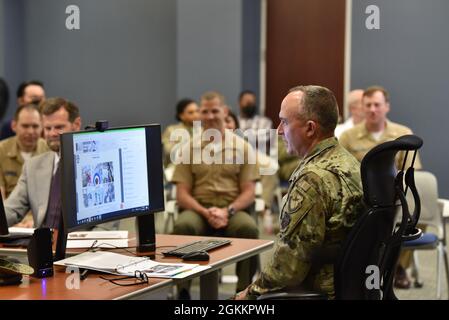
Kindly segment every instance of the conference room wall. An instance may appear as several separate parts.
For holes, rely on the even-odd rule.
[[[158,122],[165,124],[172,121],[174,107],[176,100],[176,60],[176,0],[94,0],[4,0],[5,3],[22,2],[22,11],[14,27],[7,30],[8,35],[19,34],[17,49],[11,50],[18,58],[10,56],[6,59],[8,64],[15,68],[23,66],[24,72],[7,73],[12,88],[16,88],[16,83],[10,81],[12,77],[20,77],[20,81],[37,78],[44,81],[48,96],[62,96],[73,100],[81,109],[84,124],[92,123],[98,119],[109,119],[111,125],[126,125]],[[70,30],[66,29],[66,8],[70,5],[77,5],[80,9],[80,30]],[[23,45],[20,40],[20,25],[23,25]],[[10,108],[10,115],[16,109]],[[23,58],[19,57],[23,51]]]
[[[177,5],[177,95],[181,97],[188,96],[198,99],[205,90],[219,90],[226,98],[228,103],[233,104],[241,86],[241,61],[242,43],[241,39],[242,21],[241,0],[178,0]]]
[[[384,85],[391,93],[391,106],[390,119],[408,126],[418,135],[424,139],[421,157],[424,169],[435,173],[438,179],[440,195],[449,198],[449,172],[448,168],[449,151],[446,140],[449,115],[448,103],[449,99],[449,43],[447,39],[449,24],[447,17],[449,10],[449,0],[394,0],[358,0],[353,2],[351,88],[362,88],[374,84]],[[367,30],[364,22],[368,16],[365,11],[368,5],[377,5],[380,10],[380,30]]]
[[[5,24],[4,17],[4,5],[3,1],[0,1],[0,75],[4,75],[4,52],[5,48],[4,43],[4,33],[5,27],[4,22]]]
[[[9,67],[4,76],[14,90],[22,80],[36,78],[44,81],[48,96],[63,96],[75,101],[83,111],[85,125],[101,118],[106,118],[114,125],[123,125],[147,122],[160,122],[164,127],[174,121],[174,106],[178,99],[187,96],[197,99],[207,89],[221,90],[236,111],[237,96],[241,89],[251,89],[258,93],[259,79],[259,52],[260,0],[131,0],[126,2],[118,0],[57,0],[0,0],[6,7],[9,24],[4,32],[13,43],[6,51],[7,55],[4,60]],[[67,30],[66,25],[66,7],[73,4],[80,8],[80,30]],[[10,117],[16,108],[14,100],[8,113]]]
[[[0,71],[0,77],[3,77],[7,81],[10,92],[10,96],[9,107],[6,114],[6,117],[11,116],[14,114],[16,106],[16,98],[15,100],[16,88],[23,79],[25,72],[24,59],[25,55],[24,42],[24,26],[22,22],[22,17],[24,8],[24,4],[22,0],[0,0],[0,6],[3,12],[0,15],[0,34],[4,41],[0,41],[0,63],[3,67]]]

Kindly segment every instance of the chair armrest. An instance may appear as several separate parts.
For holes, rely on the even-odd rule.
[[[438,204],[442,214],[443,220],[445,220],[449,219],[449,201],[448,199],[444,199],[440,198],[439,200],[438,198]]]
[[[177,201],[173,200],[170,200],[166,202],[165,208],[165,212],[172,214],[177,214],[178,212],[178,208]]]
[[[263,192],[263,187],[261,182],[260,181],[256,181],[255,186],[255,197],[258,198],[256,197],[261,197]]]
[[[328,296],[322,292],[305,290],[303,289],[292,289],[287,291],[275,291],[259,296],[256,300],[328,300]]]
[[[265,203],[263,199],[255,199],[255,209],[256,213],[260,213],[264,211],[265,209]]]

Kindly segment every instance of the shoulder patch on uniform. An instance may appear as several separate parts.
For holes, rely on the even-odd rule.
[[[291,214],[297,211],[301,205],[304,199],[304,197],[298,189],[299,188],[293,188],[290,196],[288,197],[286,207],[286,213]],[[308,189],[310,188],[310,185],[307,185]],[[307,190],[303,190],[306,191],[307,193]]]

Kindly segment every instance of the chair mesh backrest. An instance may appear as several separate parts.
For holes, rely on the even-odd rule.
[[[419,223],[432,225],[438,229],[441,234],[442,232],[442,222],[440,212],[438,205],[438,193],[437,180],[435,176],[431,173],[426,171],[415,171],[415,182],[419,195],[421,202],[421,212],[420,214]],[[414,208],[414,204],[413,197],[409,191],[407,194],[407,201],[411,212]]]
[[[391,283],[393,279],[392,275],[399,254],[402,238],[394,229],[397,209],[395,204],[398,197],[396,186],[397,171],[395,167],[395,157],[398,152],[404,150],[417,150],[422,144],[422,140],[415,136],[404,136],[395,140],[381,144],[372,149],[364,158],[361,165],[361,174],[366,208],[352,229],[343,245],[341,254],[335,265],[334,276],[336,299],[367,299],[392,298]],[[378,267],[383,284],[380,289],[368,289],[366,285],[367,269],[369,265]]]

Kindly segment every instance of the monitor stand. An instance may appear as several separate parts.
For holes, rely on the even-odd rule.
[[[136,249],[137,254],[145,256],[154,256],[156,249],[155,228],[154,217],[154,213],[148,214],[136,217],[136,240],[137,244]],[[65,259],[66,252],[67,238],[67,234],[64,229],[63,218],[61,218],[57,234],[56,247],[54,258],[54,261]]]
[[[154,255],[156,248],[155,230],[154,217],[154,213],[144,215],[136,217],[136,242],[137,240],[136,252],[140,255]]]
[[[60,220],[59,226],[57,232],[56,248],[54,257],[54,261],[58,261],[64,259],[65,259],[66,250],[67,238],[67,234],[64,229],[63,217],[61,217]]]

